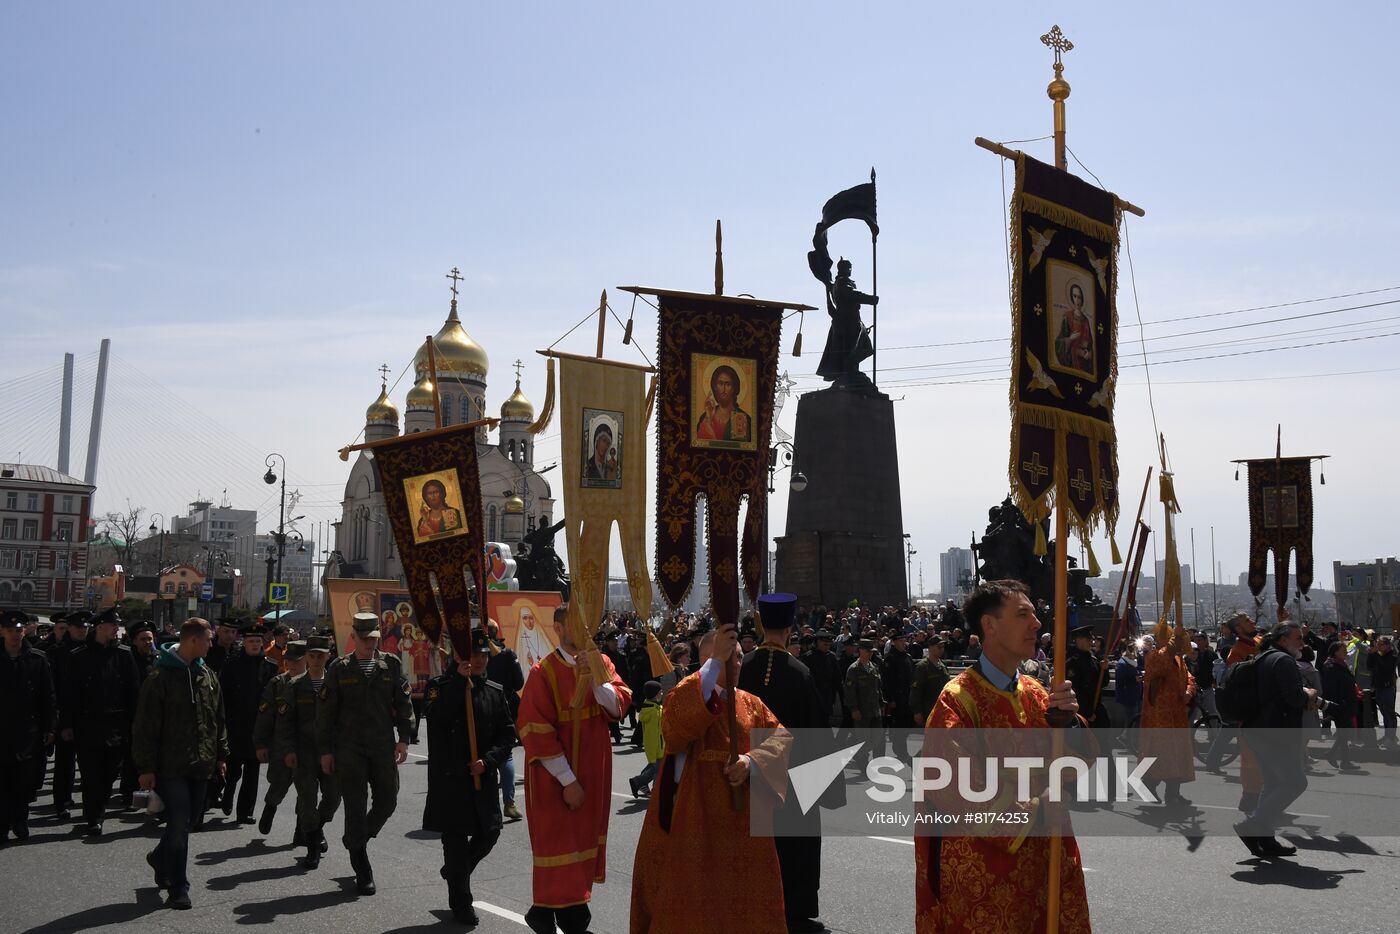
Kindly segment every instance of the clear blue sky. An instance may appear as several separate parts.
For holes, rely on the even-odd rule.
[[[1149,211],[1128,225],[1146,334],[1153,369],[1157,422],[1172,450],[1184,530],[1215,525],[1219,558],[1232,579],[1246,564],[1246,508],[1228,459],[1270,453],[1279,420],[1287,452],[1335,454],[1317,501],[1318,583],[1331,586],[1330,561],[1398,552],[1392,498],[1397,337],[1175,364],[1168,360],[1399,331],[1400,304],[1196,336],[1193,330],[1400,298],[1400,292],[1171,325],[1151,321],[1400,286],[1395,250],[1393,4],[1350,4],[1342,14],[1309,4],[1043,5],[822,4],[586,5],[10,3],[0,9],[0,79],[8,89],[0,185],[0,382],[26,401],[0,420],[2,457],[53,462],[58,368],[64,351],[78,352],[83,373],[100,337],[112,337],[116,358],[98,508],[131,503],[175,514],[199,491],[268,512],[259,477],[267,450],[285,453],[313,520],[332,518],[346,471],[334,452],[358,433],[383,361],[398,372],[446,312],[446,269],[463,268],[465,325],[492,355],[491,407],[509,393],[509,361],[527,358],[526,394],[542,399],[543,369],[532,355],[583,316],[603,287],[639,283],[706,290],[711,283],[713,219],[724,218],[728,290],[821,304],[803,257],[823,200],[879,170],[882,363],[890,380],[957,383],[1004,368],[1005,344],[893,348],[1008,336],[1001,161],[971,145],[974,135],[1020,140],[1050,132],[1050,55],[1036,40],[1057,20],[1078,47],[1067,56],[1070,146],[1107,185]],[[936,585],[936,552],[966,541],[1005,492],[1006,385],[993,382],[897,387],[904,508],[930,590]],[[1124,369],[1117,405],[1125,488],[1155,459],[1143,370]],[[868,287],[868,243],[856,224],[833,235]],[[826,322],[808,317],[804,358],[782,362],[794,375],[813,372]],[[1124,365],[1139,333],[1124,261],[1120,342]],[[1024,144],[1048,159],[1048,142]],[[655,346],[647,315],[642,346]]]

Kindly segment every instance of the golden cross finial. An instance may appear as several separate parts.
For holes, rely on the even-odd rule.
[[[453,281],[451,288],[453,300],[457,300],[458,292],[457,283],[465,278],[460,274],[460,270],[455,265],[445,277]]]
[[[382,385],[387,386],[387,376],[390,372],[390,368],[387,363],[381,365],[378,369],[381,375]]]
[[[516,377],[517,389],[519,387],[524,364],[519,358],[514,362],[513,367],[516,372]]]
[[[1054,67],[1057,74],[1063,70],[1062,53],[1072,50],[1075,46],[1063,33],[1058,25],[1054,25],[1050,32],[1040,37],[1041,42],[1054,51],[1055,57]]]

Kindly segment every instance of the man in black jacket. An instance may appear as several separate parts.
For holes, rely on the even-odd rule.
[[[822,709],[829,721],[836,709],[837,700],[842,688],[844,672],[841,662],[831,651],[833,637],[831,632],[822,628],[815,633],[812,649],[800,655],[800,660],[805,664],[811,673],[822,705]]]
[[[470,886],[471,872],[496,844],[502,828],[502,815],[498,801],[497,777],[501,764],[512,756],[516,736],[502,686],[486,678],[491,648],[484,631],[473,632],[471,659],[430,682],[426,694],[429,744],[428,787],[422,828],[442,833],[443,863],[441,874],[448,884],[448,903],[455,919],[472,926],[478,922]],[[471,754],[466,715],[468,677],[475,732],[475,758]]]
[[[895,757],[907,765],[912,763],[908,739],[910,730],[914,726],[911,702],[911,691],[913,680],[913,662],[907,652],[907,634],[900,628],[891,631],[882,669],[882,689],[885,700],[884,721],[889,730],[889,738]]]
[[[57,696],[61,701],[65,694],[65,682],[72,653],[85,643],[92,614],[86,611],[76,611],[66,615],[63,635],[46,654],[49,662]],[[57,819],[68,822],[73,804],[72,796],[75,774],[76,748],[71,739],[65,739],[60,733],[56,738],[54,751],[53,800]]]
[[[1262,782],[1257,805],[1245,820],[1234,825],[1235,830],[1252,854],[1260,858],[1271,859],[1294,854],[1297,848],[1281,844],[1273,834],[1288,806],[1306,790],[1307,782],[1301,744],[1303,740],[1302,719],[1304,711],[1316,705],[1316,691],[1303,685],[1296,659],[1303,644],[1301,629],[1296,622],[1280,622],[1271,631],[1267,646],[1254,663],[1261,706],[1257,716],[1244,724],[1248,732],[1246,738],[1258,761]]]
[[[226,816],[234,813],[236,793],[237,818],[240,823],[253,824],[260,770],[253,737],[259,707],[266,684],[278,673],[278,665],[263,656],[263,644],[268,632],[264,626],[255,624],[242,629],[242,651],[230,656],[224,663],[219,675],[224,704],[230,754],[222,792],[221,809]]]
[[[132,722],[135,716],[139,686],[137,666],[130,649],[119,642],[116,633],[121,620],[114,606],[93,619],[94,630],[88,641],[71,653],[60,697],[60,730],[64,739],[74,743],[82,776],[82,798],[85,836],[101,836],[107,801],[129,750]]]
[[[17,841],[29,838],[28,815],[38,773],[34,766],[35,759],[44,755],[44,748],[53,741],[56,717],[54,688],[47,660],[42,652],[25,645],[24,636],[27,614],[18,610],[7,610],[0,619],[4,642],[0,654],[0,761],[0,847],[12,833]]]

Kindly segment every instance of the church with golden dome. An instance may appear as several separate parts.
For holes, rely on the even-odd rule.
[[[485,427],[476,430],[486,541],[505,543],[515,550],[526,533],[554,521],[555,505],[549,485],[535,468],[535,437],[526,430],[535,418],[534,408],[521,390],[518,360],[514,392],[501,404],[495,442]],[[404,580],[376,469],[367,451],[360,451],[345,486],[341,521],[336,524],[336,547],[341,559],[337,576]],[[490,363],[485,349],[466,332],[459,316],[457,299],[454,293],[447,319],[434,337],[434,364],[444,427],[487,418],[487,379]],[[421,348],[414,360],[415,383],[405,396],[401,433],[409,434],[435,427],[434,388],[426,348]],[[379,440],[400,435],[400,411],[389,397],[386,383],[382,381],[379,396],[366,410],[365,441]]]

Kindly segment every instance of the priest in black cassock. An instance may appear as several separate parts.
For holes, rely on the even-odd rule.
[[[813,675],[806,665],[788,652],[787,644],[794,625],[797,597],[792,594],[772,594],[759,597],[758,611],[765,642],[742,660],[738,687],[760,698],[795,738],[789,768],[819,758],[835,749],[829,726],[829,715],[823,708]],[[774,819],[775,843],[781,869],[787,925],[790,932],[819,932],[827,929],[817,918],[821,865],[821,831],[820,808],[814,805],[806,815],[795,795],[789,793]],[[825,807],[838,807],[845,804],[844,782],[838,777],[818,804]]]

